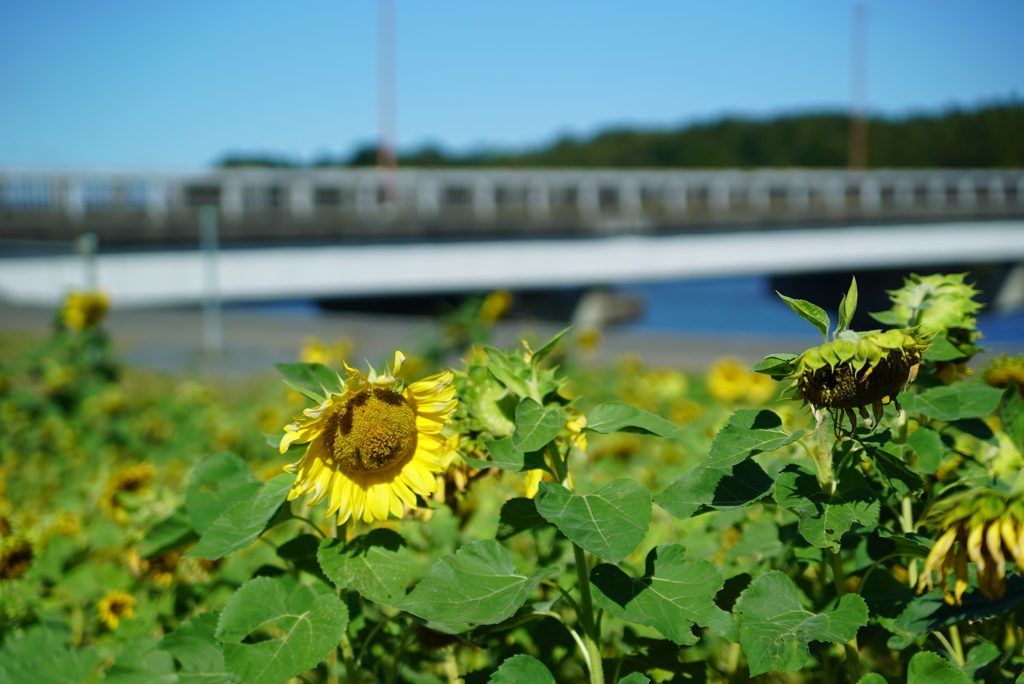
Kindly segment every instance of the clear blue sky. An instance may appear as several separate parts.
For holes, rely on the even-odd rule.
[[[344,155],[378,135],[377,3],[369,0],[0,0],[0,164],[210,165],[228,151],[269,152],[308,162],[319,154]],[[510,148],[541,145],[564,133],[586,135],[614,125],[668,127],[729,113],[759,116],[812,109],[847,109],[851,100],[851,39],[855,0],[395,0],[397,140],[402,151],[430,142],[459,153],[482,146]],[[1024,3],[1019,0],[867,0],[867,105],[872,112],[893,115],[1024,98]]]

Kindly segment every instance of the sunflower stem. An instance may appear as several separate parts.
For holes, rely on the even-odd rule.
[[[850,641],[844,644],[844,648],[846,656],[846,664],[850,677],[851,682],[857,682],[861,679],[862,673],[858,646],[856,634]],[[831,566],[834,584],[839,599],[846,595],[845,579],[839,554],[826,548],[825,553],[829,560]]]
[[[963,667],[966,662],[958,626],[955,624],[949,626],[949,632],[952,644],[952,650],[951,654],[954,658],[957,665]]]
[[[591,684],[604,684],[604,680],[598,634],[594,617],[593,601],[589,581],[589,567],[584,550],[574,543],[573,545],[580,597],[578,616],[583,633]]]
[[[832,453],[828,441],[827,429],[828,423],[828,413],[823,413],[821,419],[818,423],[818,451],[816,462],[819,484],[823,492],[831,496],[835,491]]]

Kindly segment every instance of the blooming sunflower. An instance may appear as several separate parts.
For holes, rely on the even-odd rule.
[[[338,378],[341,392],[330,391],[318,406],[304,410],[291,424],[285,426],[279,449],[283,453],[293,444],[309,444],[301,458],[284,469],[297,475],[287,500],[311,493],[309,505],[328,499],[326,516],[337,514],[339,524],[352,517],[367,522],[402,516],[406,507],[417,507],[417,495],[425,497],[437,490],[437,473],[444,472],[451,460],[453,446],[441,431],[454,414],[458,402],[451,372],[444,371],[401,388],[397,379],[405,355],[396,351],[393,371],[381,375],[371,369],[367,376],[345,364],[347,379]]]
[[[747,369],[737,359],[730,357],[724,357],[714,362],[708,370],[706,380],[709,393],[717,400],[725,402],[733,402],[745,396],[748,390],[748,382]]]
[[[63,303],[61,313],[61,320],[68,329],[77,332],[96,325],[102,321],[110,307],[110,298],[106,293],[98,290],[89,290],[85,291],[72,291],[68,293]]]
[[[1006,589],[1005,575],[1008,561],[1014,561],[1019,569],[1024,565],[1024,499],[989,489],[972,489],[942,502],[930,516],[941,533],[926,560],[918,585],[918,592],[931,591],[935,585],[933,572],[938,574],[938,586],[944,591],[946,603],[959,605],[969,584],[968,559],[976,564],[978,587],[992,601],[1002,597]],[[954,590],[949,592],[947,578],[951,570],[955,576]]]
[[[154,464],[146,462],[124,467],[113,474],[107,482],[98,502],[101,509],[109,516],[121,524],[126,524],[129,520],[129,515],[122,495],[137,495],[149,487],[155,476],[156,471]]]
[[[102,622],[111,630],[117,629],[121,619],[132,619],[134,615],[135,597],[121,590],[115,590],[107,593],[97,604],[97,611]]]
[[[983,376],[985,383],[992,387],[1004,389],[1014,382],[1019,391],[1024,391],[1024,355],[1014,356],[1005,355],[991,361],[985,371]]]

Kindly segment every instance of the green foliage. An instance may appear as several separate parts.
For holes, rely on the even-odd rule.
[[[555,568],[541,568],[527,577],[516,571],[513,556],[503,547],[493,540],[483,540],[466,544],[454,554],[443,557],[424,580],[417,584],[401,604],[401,608],[426,619],[455,628],[469,624],[494,624],[504,621],[518,610],[542,581],[558,574]]]
[[[23,682],[271,683],[289,681],[465,682],[736,682],[758,677],[791,682],[1013,682],[1024,669],[1017,624],[1024,595],[1014,552],[1024,529],[1024,402],[1016,385],[1003,390],[941,374],[964,351],[944,336],[920,360],[920,379],[879,408],[871,424],[834,425],[825,414],[820,423],[793,402],[717,395],[709,376],[648,367],[631,358],[609,368],[579,364],[566,331],[532,347],[465,346],[464,367],[455,370],[459,407],[442,434],[460,449],[446,473],[416,498],[403,497],[404,516],[379,523],[317,521],[325,506],[287,500],[296,476],[281,473],[280,430],[295,414],[341,389],[336,370],[317,364],[278,364],[292,393],[277,396],[246,388],[242,405],[227,404],[223,390],[188,382],[170,388],[117,371],[100,329],[78,337],[61,327],[52,339],[0,373],[0,563],[0,681]],[[965,518],[995,516],[1006,524],[957,537],[941,557],[950,505],[975,506],[981,486],[1006,510],[969,509]],[[837,329],[814,303],[786,300],[824,334],[844,340],[858,302],[854,283],[840,306]],[[776,379],[793,375],[798,353],[774,353],[753,369]],[[324,449],[325,470],[314,487],[334,487],[332,450]],[[936,575],[956,562],[967,567],[949,578]],[[274,407],[246,401],[270,395]]]
[[[846,642],[854,638],[858,629],[868,622],[868,609],[863,599],[854,595],[845,595],[834,609],[826,613],[815,613],[806,609],[798,588],[788,576],[778,570],[764,574],[754,580],[737,601],[736,610],[739,620],[739,639],[750,662],[750,674],[754,676],[773,670],[791,671],[800,669],[807,664],[811,656],[808,647],[810,641]]]
[[[324,586],[285,582],[269,577],[256,577],[245,584],[231,597],[220,616],[215,636],[224,643],[224,660],[227,668],[251,684],[269,684],[284,681],[313,667],[338,645],[348,623],[348,613],[344,604]],[[257,631],[266,632],[272,638],[254,643],[242,641]]]
[[[586,495],[575,494],[559,484],[542,482],[535,501],[538,513],[580,547],[597,557],[612,563],[618,563],[635,550],[645,537],[651,520],[652,510],[650,493],[634,480],[620,479],[610,483],[594,494]]]
[[[736,168],[759,167],[846,167],[850,121],[846,112],[808,112],[767,118],[726,117],[667,130],[610,129],[585,139],[566,135],[548,145],[521,152],[490,150],[458,154],[430,146],[399,154],[398,165],[410,167],[487,166],[530,167]],[[935,114],[916,114],[900,118],[869,116],[869,163],[879,168],[1017,168],[1024,165],[1024,108],[1019,101],[983,105],[973,109],[952,108]],[[282,168],[297,166],[300,162],[277,155],[232,153],[219,163],[226,167],[244,166]],[[364,145],[344,157],[315,159],[313,166],[375,166],[379,159],[376,145]]]
[[[590,580],[596,589],[596,601],[611,614],[623,620],[655,628],[664,636],[681,645],[693,645],[699,638],[692,631],[692,626],[709,627],[720,635],[735,638],[732,617],[716,606],[713,599],[724,584],[724,579],[714,565],[706,561],[688,562],[684,559],[685,549],[678,545],[662,545],[650,551],[647,558],[645,575],[637,579],[631,578],[616,565],[605,563],[597,565],[592,572]]]

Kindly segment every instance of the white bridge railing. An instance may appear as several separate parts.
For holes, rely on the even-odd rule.
[[[427,237],[449,233],[504,236],[555,233],[559,235],[675,230],[717,225],[830,221],[949,220],[968,217],[1015,217],[1024,215],[1024,170],[883,170],[862,172],[800,169],[760,170],[541,170],[466,169],[448,170],[400,169],[233,169],[172,171],[107,168],[72,170],[0,166],[0,238],[30,239],[63,238],[89,231],[98,233],[101,243],[191,240],[197,235],[198,210],[205,205],[218,206],[224,239],[281,240],[322,237]]]

